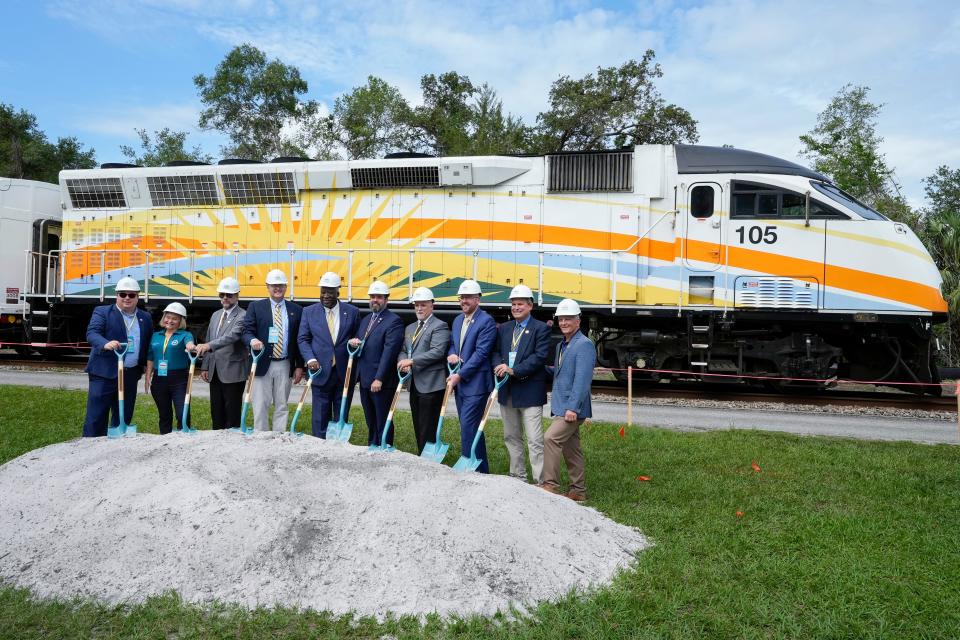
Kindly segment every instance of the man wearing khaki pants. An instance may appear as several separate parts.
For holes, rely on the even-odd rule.
[[[497,376],[509,375],[509,380],[499,391],[500,412],[503,423],[504,441],[510,457],[510,476],[526,480],[523,440],[525,434],[534,484],[542,481],[543,455],[543,433],[542,428],[543,406],[546,402],[546,374],[544,366],[550,349],[550,329],[546,324],[531,316],[534,305],[532,290],[521,283],[510,292],[512,320],[499,326],[497,347],[492,358]]]

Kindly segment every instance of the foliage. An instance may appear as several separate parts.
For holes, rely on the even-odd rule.
[[[531,639],[587,638],[952,638],[960,626],[960,561],[955,524],[960,507],[960,449],[953,446],[803,437],[754,431],[677,432],[654,428],[626,428],[624,437],[617,436],[619,425],[587,422],[581,430],[591,505],[619,523],[638,527],[656,543],[610,585],[581,596],[557,593],[557,601],[532,605],[524,615],[442,620],[435,617],[377,620],[283,607],[248,609],[220,604],[201,606],[186,603],[173,593],[134,603],[111,606],[89,601],[63,602],[34,599],[26,590],[0,587],[0,638],[364,638],[395,637]],[[2,386],[0,394],[0,464],[40,446],[78,437],[86,397],[83,392]],[[492,420],[487,439],[493,473],[505,474],[509,468],[499,425]],[[135,423],[155,433],[156,412],[151,401],[141,396]],[[408,452],[415,446],[408,414],[398,414],[397,446]],[[366,445],[361,412],[355,409],[353,443]],[[207,402],[196,398],[196,421],[205,425]],[[456,423],[451,419],[448,433],[457,449]],[[535,490],[517,483],[517,491]]]
[[[943,341],[948,345],[948,363],[954,365],[960,361],[960,169],[951,170],[948,166],[940,166],[934,174],[924,179],[925,190],[928,206],[922,211],[923,219],[922,237],[943,277],[942,291],[950,307],[950,320],[942,330]]]
[[[877,119],[883,105],[874,104],[868,100],[869,87],[846,84],[818,116],[816,127],[807,134],[799,136],[804,148],[801,153],[812,160],[816,170],[828,176],[840,188],[891,218],[917,228],[918,218],[903,197],[884,156],[878,149],[883,140],[876,132]]]
[[[223,150],[226,155],[260,160],[282,155],[301,155],[302,151],[293,141],[294,136],[286,131],[315,116],[318,106],[312,101],[302,102],[298,97],[307,92],[308,86],[296,67],[284,64],[277,60],[267,61],[265,54],[252,45],[245,44],[232,49],[217,67],[213,76],[198,75],[193,79],[205,108],[201,113],[199,122],[200,128],[220,130],[228,134],[233,144]]]
[[[92,168],[96,165],[94,149],[84,149],[82,144],[74,137],[61,137],[54,143],[48,142],[46,135],[38,128],[36,116],[22,109],[18,111],[11,105],[0,103],[0,176],[43,181],[53,183],[57,183],[59,171],[66,169]]]
[[[153,140],[145,129],[134,129],[140,140],[141,156],[136,149],[126,145],[121,145],[121,152],[131,163],[147,167],[159,167],[173,161],[192,161],[210,163],[214,159],[210,155],[205,153],[199,145],[195,146],[189,152],[184,148],[187,132],[179,131],[173,131],[168,128],[164,128],[154,132]]]
[[[544,153],[568,150],[592,150],[623,147],[638,144],[670,144],[684,142],[696,142],[699,138],[695,121],[689,112],[679,106],[666,103],[652,81],[663,76],[660,65],[653,62],[655,55],[653,50],[647,50],[640,62],[631,59],[619,67],[598,67],[596,75],[590,74],[575,80],[565,75],[554,82],[549,93],[549,110],[538,115],[534,151]]]

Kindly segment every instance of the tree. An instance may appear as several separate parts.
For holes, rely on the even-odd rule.
[[[145,129],[135,129],[140,141],[142,155],[138,155],[135,149],[126,145],[121,145],[121,152],[131,163],[148,167],[162,166],[173,161],[193,161],[209,163],[214,159],[203,151],[199,144],[189,151],[184,149],[187,133],[182,131],[173,131],[167,128],[154,132],[153,141]]]
[[[655,51],[647,50],[640,62],[631,59],[619,67],[598,67],[596,75],[590,74],[575,80],[565,75],[554,82],[549,92],[549,110],[537,116],[537,133],[532,152],[547,153],[568,150],[597,150],[649,143],[671,144],[682,142],[695,142],[699,139],[696,122],[688,111],[676,105],[666,103],[652,81],[663,76],[660,64],[654,64]]]
[[[848,85],[843,87],[818,117],[816,128],[799,138],[804,145],[802,155],[812,159],[816,170],[830,177],[837,186],[893,219],[907,223],[916,228],[918,219],[905,200],[879,147],[883,140],[876,132],[876,122],[883,105],[874,104],[868,100],[869,87]]]
[[[58,138],[55,144],[49,142],[45,134],[38,128],[35,116],[23,109],[17,111],[13,106],[0,103],[0,175],[16,178],[29,179],[57,183],[59,171],[66,169],[91,168],[96,165],[94,149],[87,150],[75,137]]]
[[[472,155],[481,155],[514,154],[524,152],[530,145],[530,131],[520,118],[508,114],[504,115],[501,102],[492,88],[485,84],[480,87],[473,105],[473,116],[470,151]]]
[[[315,116],[318,107],[314,101],[302,102],[298,96],[307,93],[308,87],[296,67],[283,64],[279,60],[267,61],[265,54],[252,45],[245,44],[232,49],[217,67],[213,76],[196,75],[194,82],[205,108],[200,115],[199,126],[204,129],[214,129],[227,133],[233,144],[223,150],[224,154],[253,159],[265,159],[284,154],[301,155],[302,151],[287,131]]]
[[[960,169],[952,170],[946,166],[940,166],[934,174],[924,179],[927,206],[922,211],[923,228],[922,237],[941,273],[943,279],[942,292],[949,305],[950,315],[948,323],[938,328],[940,335],[948,346],[948,358],[951,365],[960,361]]]
[[[423,97],[423,105],[418,107],[414,111],[413,123],[418,132],[421,143],[438,156],[451,155],[469,155],[471,151],[470,128],[474,114],[469,101],[479,91],[467,77],[452,71],[437,76],[428,73],[421,78],[421,86]]]

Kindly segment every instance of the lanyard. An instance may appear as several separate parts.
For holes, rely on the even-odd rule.
[[[518,323],[513,333],[513,337],[511,343],[511,351],[517,352],[517,347],[523,334],[525,330],[522,326]]]
[[[164,341],[162,349],[162,357],[166,358],[165,357],[165,355],[167,348],[170,339],[174,336],[165,334],[164,337]]]
[[[420,325],[415,332],[412,338],[411,342],[411,346],[415,345],[423,330],[425,328],[426,320],[421,321]]]
[[[379,317],[379,313],[372,315],[369,321],[366,329],[364,335],[363,340],[366,340],[373,327],[375,323]]]
[[[123,321],[126,327],[126,332],[129,337],[132,330],[135,325],[137,320],[136,315],[128,322],[125,314],[121,314],[123,318]]]
[[[559,350],[559,354],[557,368],[561,367],[565,351],[565,349],[568,345],[567,341],[562,341]]]

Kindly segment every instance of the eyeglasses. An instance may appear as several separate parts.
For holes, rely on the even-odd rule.
[[[235,297],[236,294],[226,293],[221,293],[223,292],[219,293],[219,298],[223,299],[224,298],[230,298]]]
[[[117,296],[121,298],[137,298],[139,294],[136,292],[117,292]]]

